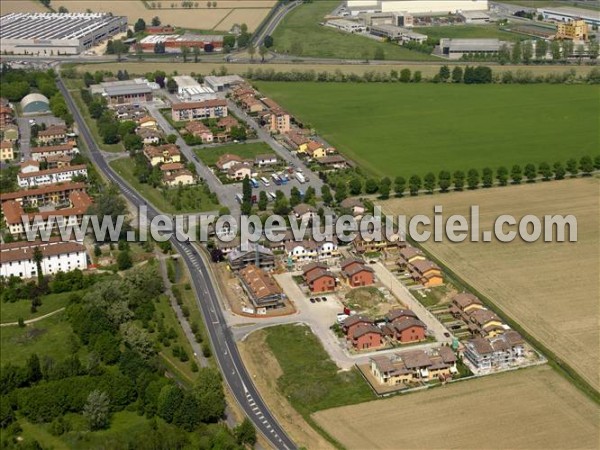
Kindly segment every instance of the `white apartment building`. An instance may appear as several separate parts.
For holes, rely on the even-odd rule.
[[[32,170],[33,166],[28,166],[26,171],[24,170],[17,175],[17,181],[20,188],[29,188],[51,184],[54,184],[72,181],[75,176],[83,176],[87,177],[88,174],[86,164],[78,165],[45,170]]]
[[[63,242],[58,238],[54,238],[47,242],[38,241],[30,242],[16,242],[3,245],[0,251],[0,276],[5,277],[15,276],[22,278],[31,278],[37,276],[37,264],[34,258],[35,249],[39,248],[43,256],[41,263],[41,267],[43,275],[51,275],[60,271],[67,272],[77,269],[83,270],[87,269],[87,256],[85,246],[78,242],[72,241]]]

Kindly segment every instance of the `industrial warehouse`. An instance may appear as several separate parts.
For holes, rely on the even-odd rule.
[[[96,45],[102,41],[116,34],[127,30],[127,17],[101,13],[75,13],[71,14],[55,13],[13,13],[0,17],[0,49],[3,54],[66,55],[78,54]]]

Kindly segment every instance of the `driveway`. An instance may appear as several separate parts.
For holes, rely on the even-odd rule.
[[[436,340],[440,343],[452,343],[452,337],[447,337],[443,334],[449,331],[439,322],[435,316],[424,307],[402,283],[380,262],[374,264],[370,264],[370,267],[374,269],[376,275],[379,281],[386,287],[403,303],[410,309],[415,312],[420,320],[426,324],[429,332],[432,332]]]

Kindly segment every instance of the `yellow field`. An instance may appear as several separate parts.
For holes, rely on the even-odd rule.
[[[170,8],[171,2],[180,5],[181,1],[161,1],[162,8],[150,9],[145,7],[141,0],[124,0],[104,2],[97,2],[78,0],[55,0],[51,3],[53,8],[57,9],[61,6],[65,7],[71,12],[83,12],[89,9],[95,12],[111,12],[115,15],[123,15],[128,17],[128,22],[133,25],[141,16],[148,25],[153,17],[158,16],[163,24],[195,29],[212,30],[219,24],[218,30],[228,31],[234,23],[247,23],[249,30],[253,31],[268,13],[271,7],[275,4],[275,0],[240,0],[218,1],[217,8],[206,8],[206,1],[198,1],[198,7],[190,9]],[[226,24],[230,23],[228,16],[235,15],[237,22],[231,22],[230,28],[223,28],[222,21]]]
[[[271,9],[234,9],[213,29],[221,31],[229,31],[236,24],[247,23],[249,30],[255,30],[266,16]]]
[[[31,0],[0,0],[0,15],[3,15],[11,13],[36,12],[49,12],[49,10],[42,5],[39,1]]]
[[[445,218],[453,214],[468,214],[470,205],[480,205],[481,230],[491,230],[493,221],[499,214],[511,214],[517,219],[529,213],[541,217],[547,214],[574,214],[578,222],[578,243],[526,243],[520,240],[508,244],[496,242],[488,243],[427,243],[423,246],[458,275],[493,302],[550,350],[566,362],[598,390],[600,386],[598,378],[600,333],[598,317],[599,295],[598,275],[599,271],[599,178],[588,178],[465,192],[391,200],[384,203],[384,210],[396,215],[402,213],[409,216],[418,213],[433,215],[433,205],[442,205]]]
[[[198,63],[147,63],[133,62],[115,63],[111,62],[77,66],[77,69],[83,72],[87,71],[104,70],[114,71],[127,69],[130,74],[144,74],[150,70],[162,70],[168,73],[176,71],[180,74],[188,74],[192,72],[203,74],[208,74],[214,69],[218,70],[224,66],[231,73],[242,74],[250,68],[285,72],[295,70],[306,71],[310,70],[334,72],[336,70],[340,70],[345,73],[355,73],[361,75],[367,71],[386,72],[408,68],[412,71],[419,70],[426,76],[432,76],[438,73],[441,64],[391,64],[381,65],[371,64],[367,65],[331,64],[303,64],[299,63],[283,64],[258,63],[250,64],[228,64],[204,62]],[[561,73],[566,70],[565,66],[531,66],[526,68],[536,74]],[[585,75],[593,68],[589,66],[577,66],[572,68],[579,73]],[[511,70],[517,70],[516,66],[502,66],[498,71]]]
[[[599,428],[599,407],[547,366],[533,368],[465,381],[418,393],[317,412],[313,417],[321,427],[348,449],[455,449],[587,449],[598,448]]]

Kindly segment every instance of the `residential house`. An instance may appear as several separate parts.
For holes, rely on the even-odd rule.
[[[336,285],[336,280],[334,275],[327,270],[326,266],[320,265],[313,267],[310,264],[303,272],[304,281],[306,282],[311,293],[322,293],[335,291]]]
[[[67,130],[65,125],[51,125],[45,130],[41,130],[38,132],[37,141],[41,143],[46,144],[59,141],[64,141],[66,138],[66,134]]]
[[[285,140],[291,148],[301,154],[306,152],[307,147],[310,140],[304,135],[299,133],[295,130],[288,132],[285,136]]]
[[[421,250],[409,245],[407,245],[400,250],[398,264],[402,270],[406,270],[413,262],[418,261],[426,261],[427,259]]]
[[[14,144],[9,141],[1,141],[0,144],[0,161],[4,162],[5,161],[10,161],[14,159],[15,158],[14,145]]]
[[[231,180],[242,181],[245,177],[251,178],[252,170],[251,166],[246,163],[236,163],[227,169],[227,178]]]
[[[306,152],[306,154],[310,157],[314,159],[324,158],[326,156],[326,152],[322,144],[319,142],[312,140],[310,140],[307,145]]]
[[[406,368],[406,367],[402,361],[395,361],[387,356],[382,355],[372,357],[369,359],[371,372],[380,385],[393,386],[403,384],[407,384],[413,381],[413,372]]]
[[[138,127],[141,129],[148,129],[157,131],[158,129],[158,125],[157,120],[150,116],[145,116],[138,119],[137,120]]]
[[[338,154],[330,155],[318,158],[317,162],[322,165],[329,169],[341,170],[349,167],[348,161],[342,156]]]
[[[172,105],[172,119],[175,121],[180,121],[201,120],[205,119],[226,117],[228,113],[227,103],[226,100],[216,99],[197,102],[176,103]]]
[[[159,131],[151,129],[145,128],[136,128],[136,134],[141,137],[143,145],[157,145],[162,137],[162,135]]]
[[[0,130],[2,130],[8,125],[14,123],[14,113],[12,109],[8,106],[0,106]]]
[[[33,160],[40,161],[50,156],[74,156],[74,154],[78,153],[78,149],[74,147],[73,143],[66,143],[68,144],[53,145],[49,146],[37,147],[32,147],[30,151],[31,153],[31,157]]]
[[[235,237],[232,241],[223,241],[220,239],[215,239],[215,247],[220,250],[222,255],[226,256],[234,250],[239,247],[241,242],[239,237]]]
[[[314,261],[318,256],[318,245],[314,240],[306,239],[300,242],[296,241],[289,241],[284,244],[285,249],[288,259],[296,263],[301,262]]]
[[[374,321],[366,316],[360,315],[352,315],[343,320],[341,324],[343,333],[347,335],[353,332],[356,327],[363,325],[373,325]]]
[[[340,262],[341,272],[344,279],[352,288],[368,286],[372,285],[375,281],[374,270],[366,265],[362,259],[350,258]]]
[[[380,240],[370,237],[362,236],[358,235],[352,242],[354,248],[357,253],[362,254],[367,253],[371,253],[383,251],[387,248],[394,247],[398,247],[399,240],[391,240],[386,238],[385,233],[382,233],[382,239]]]
[[[163,182],[168,186],[189,185],[194,184],[194,175],[188,170],[185,167],[182,163],[168,163],[160,165],[160,168]]]
[[[179,148],[174,144],[168,144],[164,145],[156,146],[148,145],[143,148],[143,153],[153,167],[161,164],[166,163],[181,162],[181,154]]]
[[[275,259],[272,251],[269,249],[259,244],[252,243],[248,243],[244,246],[241,246],[230,252],[227,258],[230,267],[234,270],[239,270],[250,264],[254,264],[261,268],[272,268],[275,264]]]
[[[227,133],[230,133],[232,128],[234,127],[238,127],[240,125],[237,119],[232,116],[228,116],[221,118],[217,123],[217,127],[222,128],[224,128]]]
[[[261,167],[269,165],[273,165],[278,163],[278,159],[276,155],[274,154],[262,154],[256,156],[255,159],[254,163],[259,167]]]
[[[283,302],[283,292],[281,288],[277,283],[273,277],[262,269],[253,265],[249,265],[239,271],[239,275],[242,282],[243,287],[252,303],[255,308],[274,308],[282,306]]]
[[[354,349],[358,350],[375,349],[381,347],[383,344],[383,333],[379,327],[372,325],[357,325],[347,336],[348,341],[350,342]]]
[[[354,217],[362,217],[366,211],[366,209],[362,201],[358,199],[354,198],[346,198],[340,204],[341,208],[345,210],[349,210]]]
[[[247,96],[240,98],[239,102],[243,110],[250,114],[255,113],[259,113],[264,111],[267,109],[264,104],[257,99],[252,96]]]
[[[504,333],[508,328],[495,313],[487,309],[474,309],[469,315],[469,320],[467,324],[470,331],[474,334],[479,334],[484,337],[492,337]]]
[[[413,343],[422,341],[426,339],[426,325],[421,321],[412,317],[409,317],[391,322],[385,325],[385,332],[393,339],[401,343]]]
[[[243,162],[242,158],[236,155],[227,153],[221,156],[216,163],[216,166],[220,171],[225,172],[235,165]]]
[[[293,208],[293,211],[297,219],[298,219],[302,222],[308,222],[315,218],[317,215],[316,209],[311,205],[304,203],[300,203]]]
[[[460,293],[453,297],[451,305],[449,309],[451,314],[456,318],[460,318],[466,322],[469,321],[469,317],[472,312],[480,309],[484,309],[483,303],[475,295],[468,293]]]
[[[17,182],[20,188],[31,188],[33,187],[72,181],[76,177],[87,177],[87,167],[84,163],[80,165],[77,165],[51,169],[26,172],[27,173],[21,172],[17,174]],[[34,166],[28,166],[27,169],[30,170]]]
[[[410,264],[408,268],[411,278],[425,287],[435,287],[443,284],[443,278],[441,270],[436,264],[428,260],[417,260]]]
[[[518,364],[524,356],[525,351],[523,338],[515,330],[511,330],[499,336],[489,338],[477,337],[466,342],[464,346],[464,356],[474,367],[477,370],[484,372],[496,369],[504,369]]]
[[[371,367],[371,371],[373,375],[380,384],[389,386],[393,386],[401,384],[407,384],[420,381],[429,381],[437,379],[445,380],[458,372],[456,365],[456,356],[450,347],[443,346],[426,351],[420,350],[410,351],[383,356],[383,355],[370,358]]]
[[[63,168],[71,166],[72,159],[68,156],[56,155],[58,156],[49,156],[45,158],[45,160],[48,169]]]
[[[40,162],[32,160],[27,160],[20,164],[21,169],[20,173],[26,174],[31,173],[39,172],[40,170]]]
[[[185,127],[186,131],[195,137],[201,139],[203,144],[212,143],[214,140],[214,136],[211,130],[205,125],[201,122],[197,121],[193,121],[188,123]]]
[[[0,251],[0,276],[7,278],[14,276],[24,279],[38,277],[38,264],[33,255],[38,248],[41,252],[42,256],[40,264],[43,275],[51,275],[60,272],[69,272],[75,270],[87,270],[87,259],[86,248],[82,243],[73,241],[62,241],[60,237],[54,237],[47,241],[20,242],[4,243]]]

